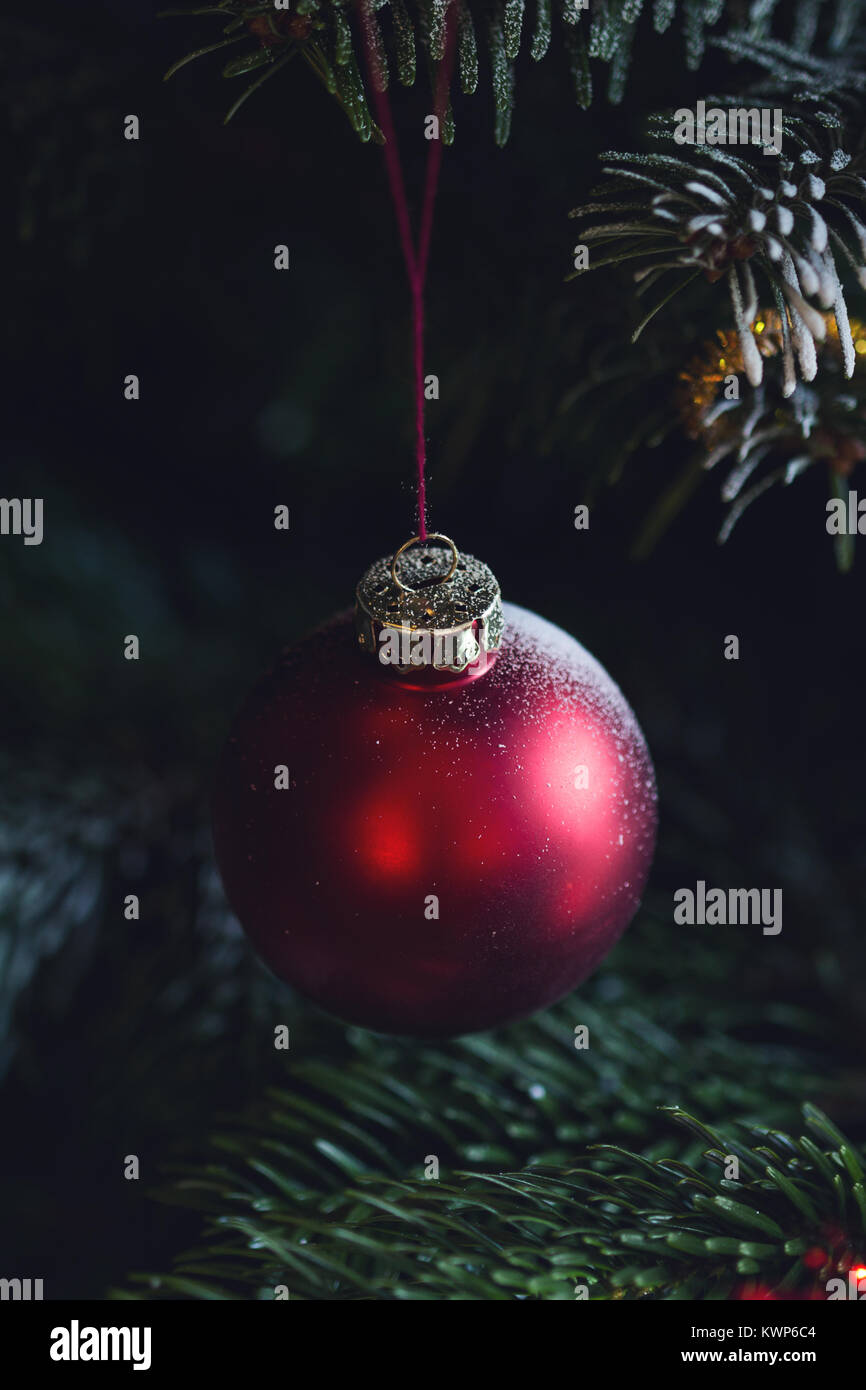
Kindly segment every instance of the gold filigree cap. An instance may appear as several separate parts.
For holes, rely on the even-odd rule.
[[[501,644],[503,628],[502,601],[498,582],[489,567],[471,555],[459,553],[451,538],[432,532],[422,540],[418,535],[409,539],[393,555],[376,561],[365,573],[356,589],[355,624],[359,647],[402,676],[417,674],[421,668],[461,675],[469,670],[484,671]]]

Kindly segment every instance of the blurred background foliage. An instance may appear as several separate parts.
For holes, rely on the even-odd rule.
[[[454,1163],[516,1167],[602,1139],[647,1147],[665,1130],[657,1105],[697,1105],[707,1120],[794,1125],[804,1096],[821,1103],[857,1142],[866,1138],[863,754],[858,732],[864,662],[863,565],[839,575],[824,527],[828,477],[819,468],[746,515],[725,547],[715,545],[724,503],[689,473],[694,444],[675,430],[651,447],[645,420],[677,391],[677,367],[725,324],[686,296],[630,350],[631,289],[606,273],[568,285],[574,227],[567,213],[596,181],[599,152],[640,143],[644,112],[722,85],[724,55],[708,52],[699,79],[684,70],[680,42],[657,41],[653,62],[633,64],[627,104],[576,109],[567,61],[517,56],[519,102],[506,149],[490,141],[491,97],[454,97],[459,140],[445,156],[430,272],[428,369],[440,374],[442,399],[428,407],[431,521],[493,566],[507,595],[572,630],[609,668],[636,709],[656,761],[661,797],[661,846],[644,910],[597,977],[556,1012],[498,1035],[430,1050],[343,1030],[269,979],[228,914],[211,861],[206,792],[219,745],[242,694],[280,646],[349,602],[359,573],[413,531],[408,301],[379,149],[353,139],[340,108],[296,81],[269,82],[226,128],[224,92],[202,63],[163,86],[185,20],[157,25],[147,4],[117,0],[80,10],[49,3],[0,27],[16,227],[4,317],[4,495],[45,498],[44,544],[0,543],[3,738],[0,1010],[3,1105],[3,1269],[45,1278],[47,1296],[99,1297],[133,1269],[165,1269],[199,1231],[196,1215],[148,1199],[167,1163],[204,1164],[210,1135],[277,1086],[304,1097],[316,1062],[389,1070],[429,1112],[389,1147],[391,1167],[421,1163],[464,1058],[486,1057],[514,1130],[482,1152],[473,1127],[451,1126]],[[693,881],[784,888],[783,934],[674,928],[671,893]],[[554,1029],[592,1018],[598,1053],[566,1055],[574,1086],[525,1063]],[[411,190],[423,177],[425,92],[412,89],[393,96]],[[633,550],[661,493],[683,476],[693,497],[640,564]],[[274,1024],[291,1025],[292,1052],[274,1053]],[[140,1155],[144,1181],[123,1181],[124,1154]],[[590,531],[574,532],[574,506],[592,501]],[[290,244],[292,270],[272,270],[275,243]],[[141,921],[124,921],[123,895],[141,895]],[[140,635],[142,660],[122,660],[123,636]],[[275,504],[290,505],[290,533],[273,531]],[[140,142],[122,139],[124,115],[141,116]],[[649,1040],[664,1036],[664,1065],[648,1068]],[[141,376],[141,401],[123,401],[126,373]],[[741,637],[740,662],[722,660],[726,633]]]

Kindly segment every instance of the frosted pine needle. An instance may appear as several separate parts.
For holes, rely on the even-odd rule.
[[[853,372],[854,352],[842,280],[847,277],[866,285],[866,161],[861,143],[853,155],[846,147],[846,124],[840,114],[806,101],[789,107],[784,117],[782,154],[772,159],[755,147],[676,145],[676,153],[612,153],[604,156],[606,181],[593,191],[592,200],[571,213],[583,221],[577,237],[590,247],[590,268],[628,262],[641,295],[659,285],[658,309],[698,272],[710,283],[727,279],[734,324],[742,342],[744,369],[753,386],[761,381],[762,357],[748,343],[757,297],[755,276],[758,272],[787,307],[791,343],[803,381],[813,380],[816,369],[815,343],[824,335],[823,309],[833,309],[847,376]],[[658,139],[673,144],[674,120],[670,115],[656,118],[653,129]]]

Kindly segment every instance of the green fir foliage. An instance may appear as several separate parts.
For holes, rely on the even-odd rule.
[[[590,59],[608,67],[607,79],[598,86],[617,105],[624,95],[639,23],[649,38],[677,26],[688,69],[699,68],[710,41],[720,37],[729,13],[741,25],[743,6],[710,0],[594,0],[591,6],[579,0],[455,0],[458,43],[456,77],[463,93],[474,93],[479,87],[479,60],[475,36],[481,40],[485,86],[492,91],[494,136],[499,145],[509,138],[515,99],[515,67],[526,54],[538,62],[552,50],[563,55],[570,69],[577,103],[586,108],[591,101]],[[290,57],[297,52],[342,105],[355,132],[363,140],[382,138],[369,112],[362,29],[357,8],[350,0],[296,0],[290,9],[275,11],[272,1],[226,0],[209,6],[192,5],[166,14],[201,19],[203,41],[169,68],[169,77],[192,60],[225,51],[224,78],[253,78],[228,110],[227,121],[267,80],[285,68]],[[847,52],[863,0],[798,0],[793,28],[787,14],[777,15],[777,4],[757,1],[750,8],[748,26],[731,31],[730,42],[749,54],[758,40],[777,44],[788,59],[824,39],[830,59]],[[423,46],[432,61],[431,90],[435,90],[435,72],[444,55],[447,0],[363,0],[369,4],[369,28],[375,44],[375,65],[386,78],[392,66],[405,86],[415,82],[417,49]],[[222,19],[220,37],[207,39],[208,26]]]
[[[185,1254],[169,1276],[137,1278],[115,1298],[272,1299],[284,1288],[292,1299],[462,1300],[549,1299],[597,1298],[716,1299],[771,1295],[778,1298],[827,1297],[827,1283],[861,1264],[866,1243],[865,1158],[816,1106],[803,1105],[807,1134],[796,1137],[761,1124],[723,1132],[675,1106],[668,1112],[681,1131],[646,1156],[616,1144],[601,1144],[570,1162],[544,1159],[519,1171],[432,1170],[432,1152],[415,1162],[426,1176],[395,1172],[394,1141],[422,1122],[436,1124],[430,1146],[448,1151],[456,1128],[468,1124],[487,1137],[508,1121],[499,1079],[484,1087],[468,1058],[453,1070],[453,1102],[442,1114],[432,1112],[426,1091],[417,1094],[372,1067],[344,1076],[317,1067],[314,1081],[329,1103],[275,1093],[262,1132],[221,1138],[220,1161],[181,1179],[167,1198],[205,1212],[204,1245]],[[308,1153],[338,1176],[332,1192],[316,1193],[298,1181],[299,1140],[315,1136]],[[490,1137],[474,1146],[477,1161],[493,1161],[500,1150]]]

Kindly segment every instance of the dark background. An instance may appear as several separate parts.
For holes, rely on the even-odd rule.
[[[169,63],[204,39],[201,22],[153,18],[149,5],[119,1],[84,8],[51,3],[2,24],[11,239],[4,296],[3,495],[45,498],[45,543],[32,548],[9,536],[0,543],[4,852],[2,888],[2,1273],[47,1277],[51,1296],[99,1296],[128,1269],[164,1259],[188,1231],[120,1180],[122,1155],[137,1152],[147,1167],[193,1147],[206,1116],[242,1103],[260,1083],[262,1062],[247,1022],[251,1003],[274,989],[228,916],[210,863],[206,790],[222,737],[243,694],[280,646],[350,601],[359,573],[415,530],[408,299],[380,149],[358,144],[341,110],[299,62],[256,95],[228,128],[221,118],[237,91],[207,58],[162,84]],[[638,143],[646,110],[712,89],[712,68],[686,77],[678,37],[649,38],[622,109],[577,110],[559,57],[521,65],[512,142],[494,147],[490,94],[456,100],[457,145],[445,151],[429,277],[427,370],[440,374],[442,400],[428,405],[430,523],[491,564],[507,599],[536,609],[580,637],[620,682],[645,730],[659,773],[663,830],[648,903],[669,924],[672,889],[696,880],[784,888],[784,937],[745,944],[718,989],[740,996],[757,1035],[773,1005],[801,1005],[821,1020],[825,1070],[845,1082],[834,1113],[861,1137],[864,1052],[862,739],[863,559],[839,576],[824,525],[827,479],[817,471],[754,505],[724,548],[714,542],[723,511],[711,477],[646,561],[631,558],[641,519],[687,457],[683,438],[637,453],[616,485],[594,492],[590,531],[574,532],[573,511],[616,446],[587,403],[550,439],[551,420],[601,340],[628,340],[628,295],[606,271],[566,285],[575,233],[567,212],[590,191],[599,151]],[[411,194],[421,186],[429,95],[422,86],[392,97]],[[718,319],[680,310],[683,355]],[[122,897],[141,893],[142,921],[124,922]],[[142,660],[122,660],[124,634],[140,635]],[[141,141],[122,139],[123,115],[140,115]],[[141,401],[123,401],[123,377],[140,375]],[[275,504],[291,507],[291,531],[273,531]],[[290,245],[291,270],[273,270],[273,246]],[[727,633],[740,635],[741,661],[722,660]],[[299,1027],[330,1029],[296,1003]]]

